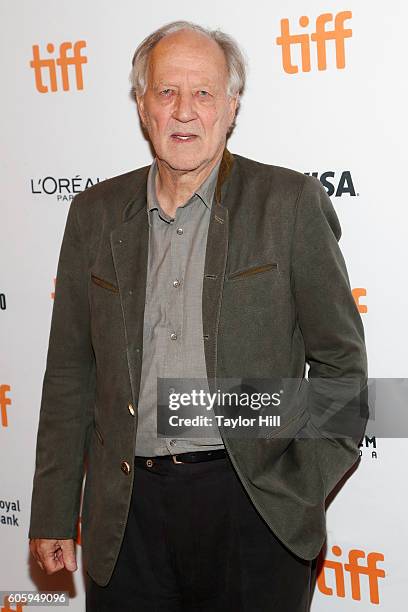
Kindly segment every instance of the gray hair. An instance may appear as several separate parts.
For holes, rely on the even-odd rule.
[[[242,95],[245,86],[246,76],[246,61],[243,52],[233,38],[220,30],[211,30],[188,21],[174,21],[163,26],[152,33],[143,40],[137,48],[132,59],[132,69],[129,77],[132,85],[132,93],[141,96],[145,93],[147,85],[147,76],[148,62],[150,53],[154,47],[161,39],[170,34],[186,29],[200,33],[217,42],[224,53],[227,65],[228,73],[228,81],[227,94],[231,96]]]

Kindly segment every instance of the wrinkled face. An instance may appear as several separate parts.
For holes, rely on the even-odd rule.
[[[185,30],[164,37],[153,49],[150,55],[147,77],[147,88],[145,94],[137,97],[139,112],[158,159],[170,169],[177,171],[189,171],[200,170],[215,164],[225,146],[227,132],[234,119],[238,99],[227,95],[228,74],[224,53],[216,42],[199,33]]]

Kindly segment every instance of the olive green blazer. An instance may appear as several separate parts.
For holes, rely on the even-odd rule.
[[[224,438],[229,457],[254,505],[276,535],[292,552],[307,560],[317,556],[326,538],[325,501],[329,493],[359,458],[359,440],[366,426],[363,418],[353,436],[333,438],[323,421],[328,403],[304,392],[305,363],[309,363],[309,379],[352,377],[363,391],[367,385],[367,364],[362,321],[353,298],[344,259],[337,243],[342,232],[334,209],[320,181],[290,169],[261,163],[230,153],[225,148],[209,223],[202,296],[203,330],[207,375],[215,384],[218,378],[240,377],[255,378],[286,377],[304,381],[299,389],[302,400],[291,405],[283,434],[253,439]],[[144,167],[99,183],[77,195],[71,203],[60,253],[46,367],[43,384],[29,531],[29,538],[76,538],[84,470],[86,474],[81,529],[84,563],[91,577],[102,586],[111,578],[123,537],[131,499],[139,387],[140,383],[148,245],[148,221],[146,211],[146,181],[149,167]],[[351,417],[362,408],[351,403],[346,414]]]

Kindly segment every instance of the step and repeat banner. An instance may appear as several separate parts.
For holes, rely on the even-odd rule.
[[[377,393],[377,407],[391,420],[395,403],[402,400],[407,373],[406,338],[407,289],[405,279],[407,209],[404,178],[408,161],[406,47],[407,3],[391,0],[387,3],[346,0],[244,1],[212,0],[196,3],[180,0],[143,3],[132,0],[59,0],[1,0],[1,158],[0,323],[1,327],[0,412],[0,591],[15,589],[29,591],[60,590],[70,593],[70,610],[84,610],[84,572],[81,561],[81,524],[76,545],[79,562],[78,572],[44,575],[30,557],[27,538],[42,380],[44,374],[59,249],[70,203],[75,195],[95,183],[151,162],[151,150],[142,133],[128,78],[134,49],[147,34],[169,21],[183,19],[228,32],[241,44],[248,61],[248,82],[229,147],[230,151],[267,163],[286,166],[318,177],[330,196],[344,230],[340,244],[347,263],[354,296],[364,322],[371,378],[390,382],[390,392]],[[312,611],[401,611],[407,594],[407,526],[404,518],[408,497],[405,472],[408,445],[402,430],[385,437],[377,434],[370,419],[361,449],[361,463],[348,480],[336,492],[327,507],[328,542],[320,557]],[[20,603],[8,604],[2,599],[0,609],[22,611],[28,607]]]

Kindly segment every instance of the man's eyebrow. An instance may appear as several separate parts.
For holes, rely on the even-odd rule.
[[[215,82],[205,78],[203,79],[197,79],[197,81],[193,81],[193,87],[201,87],[199,86],[207,87],[211,87],[215,88]],[[179,87],[179,85],[175,83],[173,83],[171,78],[167,79],[161,78],[154,82],[153,81],[153,86],[163,86],[163,85],[175,87]]]
[[[166,81],[162,80],[155,83],[153,83],[153,87],[160,87],[167,86],[176,87],[178,86],[174,84],[170,82],[172,81]]]
[[[205,90],[215,95],[219,91],[220,87],[213,82],[207,81],[198,81],[191,84],[190,86],[192,90]],[[171,88],[176,90],[180,90],[180,84],[173,83],[170,79],[166,80],[162,79],[152,83],[152,91],[158,91],[162,89]]]

